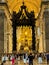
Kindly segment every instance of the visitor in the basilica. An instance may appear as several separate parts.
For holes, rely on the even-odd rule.
[[[1,65],[4,65],[5,62],[6,64],[8,60],[8,56],[6,55],[2,55],[2,59],[0,60],[2,60]]]
[[[1,64],[2,65],[3,65],[4,61],[4,55],[2,55]]]
[[[11,62],[12,60],[12,65],[16,64],[15,63],[15,59],[14,55],[12,55],[12,59]]]
[[[33,60],[35,56],[33,55],[35,54],[30,53],[28,57],[29,59],[29,65],[33,65]]]
[[[43,54],[39,53],[38,58],[38,63],[39,65],[42,64],[42,55]]]
[[[28,55],[29,54],[25,53],[25,57],[26,63],[29,63],[29,60]]]
[[[49,65],[49,52],[46,53],[47,65]]]
[[[26,54],[24,52],[23,59],[24,64],[26,64]]]

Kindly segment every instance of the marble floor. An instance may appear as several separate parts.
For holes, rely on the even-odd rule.
[[[42,64],[40,64],[36,61],[38,60],[34,60],[33,63],[33,65],[47,65],[47,63],[45,59]],[[16,60],[16,63],[13,65],[30,65],[28,63],[24,64],[22,60],[20,60],[19,62],[18,60],[18,64]],[[7,62],[3,64],[5,65],[12,65],[11,62],[12,61],[7,61]]]

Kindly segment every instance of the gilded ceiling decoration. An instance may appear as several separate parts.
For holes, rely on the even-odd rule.
[[[8,5],[10,12],[16,11],[17,13],[20,9],[20,6],[22,6],[22,2],[24,1],[24,2],[27,7],[27,9],[29,12],[34,10],[35,14],[35,17],[37,17],[39,12],[40,12],[40,10],[41,0],[11,0],[7,0],[8,4]]]

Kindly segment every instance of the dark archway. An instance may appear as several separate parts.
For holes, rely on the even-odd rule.
[[[27,26],[25,25],[29,26],[32,26],[32,50],[36,50],[35,44],[36,44],[35,29],[35,23],[36,19],[35,18],[34,11],[31,11],[30,13],[26,10],[26,6],[24,5],[24,1],[22,6],[21,7],[21,11],[20,9],[18,13],[17,13],[13,11],[12,17],[11,21],[12,20],[13,33],[13,51],[16,51],[16,47],[17,43],[16,45],[17,41],[16,38],[17,40],[16,35],[16,27],[19,26]],[[22,14],[23,11],[24,9],[24,11],[26,15],[26,17],[23,12]]]

